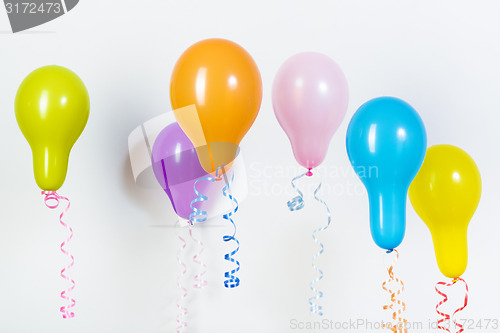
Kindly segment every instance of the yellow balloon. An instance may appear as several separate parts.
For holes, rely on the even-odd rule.
[[[461,276],[465,271],[467,264],[467,231],[469,223],[479,203],[481,194],[481,179],[479,171],[474,161],[466,152],[459,148],[451,145],[436,145],[428,148],[422,167],[409,188],[409,199],[416,212],[426,224],[432,235],[437,262],[442,273],[449,278],[456,278]]]
[[[35,180],[40,188],[47,191],[56,191],[63,185],[66,176],[69,156],[72,147],[84,129],[89,116],[90,103],[87,89],[81,79],[74,73],[68,69],[58,66],[46,66],[35,70],[26,77],[19,87],[15,101],[15,113],[18,124],[22,132],[32,149]]]

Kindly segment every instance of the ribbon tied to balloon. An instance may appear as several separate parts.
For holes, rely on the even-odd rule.
[[[391,296],[391,304],[383,308],[393,311],[393,323],[386,326],[394,332],[406,332],[406,320],[401,317],[401,313],[405,310],[405,304],[396,298],[404,289],[404,283],[394,275],[394,266],[399,256],[396,250],[403,240],[405,234],[406,218],[406,201],[409,186],[420,168],[424,159],[426,148],[426,133],[424,125],[418,113],[407,103],[400,99],[392,97],[380,97],[371,100],[362,105],[355,113],[348,127],[346,138],[346,148],[352,166],[366,188],[368,193],[370,217],[370,226],[372,237],[376,244],[388,253],[395,253],[396,257],[388,269],[389,279],[383,283],[383,289],[389,292]],[[388,284],[400,285],[398,289],[389,288]]]
[[[190,240],[197,245],[198,250],[192,258],[193,262],[200,267],[201,271],[194,276],[194,288],[202,289],[209,284],[204,277],[207,271],[207,265],[202,261],[201,257],[204,251],[204,245],[202,241],[194,237],[192,225],[196,222],[205,222],[208,217],[206,204],[209,197],[201,193],[213,192],[212,186],[215,179],[202,168],[195,148],[189,139],[182,130],[178,123],[172,123],[164,128],[159,134],[154,143],[151,156],[152,168],[157,181],[168,196],[175,212],[178,216],[179,220],[176,226],[176,230],[185,228],[178,228],[183,220],[188,222],[188,229]],[[189,313],[188,307],[182,302],[188,295],[188,288],[181,283],[188,270],[186,263],[182,261],[182,252],[187,248],[187,242],[184,236],[177,234],[181,245],[177,252],[177,259],[182,269],[177,278],[177,285],[180,290],[180,295],[177,300],[178,313],[177,318],[177,332],[182,333],[187,329],[188,325],[187,317]],[[218,198],[214,197],[209,199],[216,203]],[[200,203],[194,207],[193,202]]]
[[[273,85],[272,98],[274,111],[280,125],[289,138],[295,158],[300,165],[308,170],[292,179],[291,184],[299,195],[288,202],[288,206],[291,211],[297,211],[304,207],[303,193],[296,186],[294,182],[305,176],[313,176],[312,169],[320,165],[325,158],[332,137],[340,125],[345,115],[348,104],[348,87],[346,79],[340,67],[330,58],[324,54],[313,52],[307,52],[297,54],[286,60],[277,73]],[[314,241],[321,249],[313,256],[312,265],[318,276],[310,282],[310,288],[314,295],[309,298],[309,308],[312,314],[323,315],[322,306],[316,302],[323,297],[323,292],[316,288],[315,284],[323,279],[323,271],[316,266],[315,261],[324,251],[324,246],[319,240],[317,234],[327,229],[331,221],[330,209],[324,201],[318,197],[318,193],[321,188],[321,180],[314,193],[315,199],[326,208],[327,216],[327,224],[314,230],[312,236]]]
[[[240,285],[240,279],[234,275],[240,270],[240,263],[233,257],[239,249],[239,242],[236,238],[236,226],[232,218],[238,207],[237,199],[232,195],[227,175],[238,152],[239,144],[254,122],[260,109],[262,97],[262,80],[258,67],[248,52],[238,44],[225,39],[214,38],[200,41],[189,47],[178,59],[171,76],[170,94],[172,107],[178,123],[195,148],[201,166],[211,177],[204,176],[196,181],[192,189],[196,196],[191,203],[192,212],[190,216],[190,222],[203,222],[206,218],[206,212],[199,209],[199,203],[207,199],[197,186],[198,182],[227,180],[221,194],[236,206],[222,217],[233,226],[234,232],[223,237],[224,242],[235,242],[236,248],[225,255],[224,259],[236,265],[235,269],[225,272],[225,288],[234,288]],[[233,172],[230,179],[235,176]]]
[[[466,152],[459,148],[451,145],[436,145],[428,148],[423,165],[410,187],[409,194],[410,201],[416,212],[425,223],[431,232],[438,266],[443,275],[451,279],[450,283],[438,282],[435,288],[438,294],[444,298],[436,305],[436,310],[442,318],[438,320],[438,328],[449,332],[452,325],[460,332],[464,331],[463,325],[457,322],[455,315],[466,307],[468,302],[468,285],[461,277],[466,270],[468,259],[467,236],[468,225],[474,214],[479,203],[481,195],[481,177],[477,166],[474,161]],[[438,286],[450,287],[458,282],[462,282],[465,287],[464,304],[450,315],[439,310],[442,305],[447,302],[448,297]]]
[[[26,77],[19,87],[15,101],[15,113],[18,124],[23,134],[31,147],[33,158],[33,169],[36,182],[45,197],[45,205],[51,209],[56,209],[62,201],[67,201],[67,206],[59,216],[60,224],[66,228],[70,234],[60,247],[62,253],[70,259],[70,263],[61,270],[60,276],[70,283],[71,287],[61,292],[61,298],[71,303],[60,308],[64,318],[73,318],[75,313],[70,310],[76,305],[76,301],[67,295],[75,288],[75,281],[65,274],[74,264],[74,258],[65,248],[66,244],[73,238],[73,230],[63,219],[70,206],[69,199],[60,195],[56,192],[63,184],[66,177],[70,152],[73,146],[85,128],[89,116],[90,104],[88,92],[82,80],[74,73],[66,68],[58,66],[46,66],[35,70]]]

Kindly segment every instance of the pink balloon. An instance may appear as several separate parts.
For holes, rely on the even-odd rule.
[[[290,58],[281,66],[274,80],[272,96],[274,111],[278,121],[290,140],[295,157],[298,163],[306,168],[311,169],[321,164],[325,157],[332,137],[340,125],[346,113],[348,104],[348,88],[347,81],[340,67],[329,57],[319,53],[307,52],[295,55]]]

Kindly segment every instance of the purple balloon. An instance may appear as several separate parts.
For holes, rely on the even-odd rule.
[[[193,187],[197,179],[207,175],[203,168],[201,167],[196,150],[188,138],[177,123],[173,123],[164,128],[155,140],[152,151],[152,165],[155,176],[157,180],[167,194],[177,215],[187,220],[192,211],[191,207],[191,203],[196,197]],[[205,182],[200,182],[197,189],[203,192],[203,186]]]

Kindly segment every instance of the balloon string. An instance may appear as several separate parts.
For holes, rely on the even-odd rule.
[[[176,317],[177,325],[176,333],[185,333],[188,325],[186,318],[188,314],[188,310],[187,307],[183,306],[183,301],[188,295],[187,289],[181,283],[182,278],[187,273],[186,265],[181,258],[181,254],[186,247],[186,242],[184,238],[177,234],[179,241],[180,239],[181,244],[177,252],[177,260],[182,269],[177,278],[177,286],[180,290],[180,294],[177,300],[176,304],[178,309],[178,313]],[[180,223],[178,220],[176,227],[178,227]]]
[[[293,188],[298,194],[298,195],[287,202],[287,205],[290,210],[291,211],[295,211],[299,210],[303,208],[305,204],[303,198],[303,194],[299,188],[295,185],[295,181],[296,181],[303,177],[307,175],[310,171],[308,171],[295,177],[291,180],[291,185]]]
[[[312,263],[313,268],[319,275],[314,279],[310,283],[310,287],[311,291],[316,295],[310,298],[309,297],[310,311],[314,314],[323,315],[322,306],[314,303],[323,297],[323,292],[315,288],[314,285],[320,281],[323,277],[323,271],[316,266],[315,263],[316,259],[324,252],[324,246],[317,237],[317,233],[326,230],[330,226],[331,220],[331,214],[330,210],[328,206],[317,194],[321,188],[322,184],[321,180],[319,184],[314,193],[314,198],[321,204],[325,206],[327,214],[327,224],[322,227],[318,228],[314,230],[312,236],[314,241],[321,249],[313,256]]]
[[[199,259],[204,251],[204,246],[203,242],[193,236],[193,232],[191,226],[189,229],[189,233],[191,238],[194,242],[198,244],[198,251],[193,257],[193,262],[197,265],[201,266],[201,272],[195,275],[194,278],[195,284],[194,282],[194,287],[200,289],[204,288],[208,285],[208,281],[203,278],[205,277],[203,277],[207,272],[207,266],[203,261]]]
[[[455,329],[458,328],[460,329],[455,333],[460,333],[464,332],[463,325],[457,322],[455,315],[459,312],[465,309],[468,303],[468,286],[466,282],[460,277],[453,279],[451,283],[442,282],[438,282],[435,287],[436,292],[444,298],[436,306],[436,311],[442,318],[438,320],[438,328],[445,331],[450,332],[450,330],[443,326],[446,321],[451,319],[454,325]],[[440,311],[439,307],[446,303],[448,300],[447,294],[439,290],[437,286],[442,285],[448,287],[452,286],[459,281],[462,281],[465,286],[465,295],[464,302],[463,306],[454,311],[451,316],[448,314]]]
[[[207,180],[205,181],[215,182],[215,178],[211,177],[206,177],[198,178],[193,186],[194,191],[197,197],[193,200],[191,202],[191,209],[194,211],[190,214],[189,218],[189,222],[191,225],[195,222],[204,222],[207,220],[208,216],[208,212],[204,210],[200,209],[195,206],[195,203],[200,202],[202,202],[208,200],[208,197],[203,194],[197,190],[196,186],[198,182]]]
[[[394,273],[394,269],[397,262],[399,258],[399,254],[397,250],[393,249],[386,252],[391,254],[393,251],[396,255],[392,263],[387,269],[389,276],[387,280],[383,282],[382,286],[383,290],[387,291],[390,295],[391,300],[391,304],[382,306],[384,310],[389,309],[393,311],[392,318],[392,324],[384,324],[384,327],[389,328],[392,332],[397,333],[407,333],[407,319],[402,318],[401,314],[406,310],[406,304],[402,301],[396,298],[404,291],[404,284],[399,278],[395,277]],[[391,282],[400,286],[398,289],[394,290],[386,286]]]
[[[224,276],[225,276],[224,286],[227,288],[234,288],[240,286],[240,279],[235,275],[240,269],[240,262],[233,258],[233,257],[239,250],[240,245],[239,240],[235,238],[236,232],[236,227],[235,223],[231,217],[237,212],[238,208],[238,202],[232,194],[228,193],[230,190],[230,186],[234,180],[234,171],[229,182],[226,178],[226,184],[223,188],[223,196],[230,199],[236,206],[229,212],[223,215],[223,218],[232,224],[234,231],[232,235],[226,235],[222,237],[224,242],[234,241],[238,247],[229,253],[225,254],[224,259],[230,262],[235,264],[237,267],[232,270],[225,272]],[[227,166],[220,166],[216,171],[216,178],[220,179],[219,171]],[[226,175],[224,173],[224,178]]]
[[[63,315],[63,318],[72,318],[76,315],[70,309],[74,307],[76,303],[75,299],[72,298],[66,295],[75,289],[75,281],[66,275],[66,271],[73,267],[74,263],[74,256],[64,249],[64,247],[73,237],[73,231],[71,227],[62,220],[63,216],[67,213],[70,207],[70,202],[68,198],[61,196],[55,191],[42,191],[40,194],[45,195],[44,202],[46,206],[50,209],[54,209],[58,208],[61,200],[67,201],[67,206],[60,215],[59,218],[60,224],[66,228],[70,233],[66,240],[61,243],[60,248],[62,253],[70,259],[70,263],[61,270],[60,276],[71,284],[71,286],[65,290],[61,292],[60,297],[69,302],[71,304],[60,307],[60,311]],[[56,202],[52,204],[50,202],[52,200]]]
[[[197,183],[201,181],[205,181],[215,182],[217,179],[207,176],[209,177],[203,177],[198,179],[193,186],[194,191],[197,197],[191,203],[191,209],[194,211],[190,214],[189,221],[190,225],[192,225],[196,222],[205,222],[208,217],[208,212],[200,209],[195,206],[195,203],[204,201],[208,200],[208,197],[199,192],[196,187]],[[204,250],[204,243],[194,237],[191,229],[191,227],[189,231],[191,239],[198,244],[198,251],[193,257],[193,262],[197,265],[201,266],[201,272],[194,276],[195,283],[193,287],[201,289],[209,284],[203,277],[207,271],[207,265],[203,261],[199,260]]]

